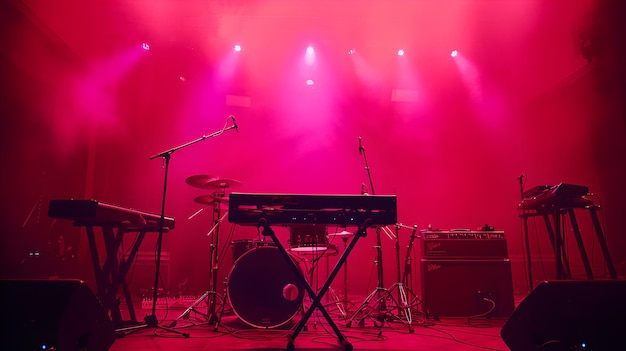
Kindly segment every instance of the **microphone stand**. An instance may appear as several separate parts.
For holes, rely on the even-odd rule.
[[[124,332],[144,328],[158,328],[179,334],[188,339],[189,334],[177,331],[176,330],[158,325],[158,320],[156,316],[156,309],[158,294],[158,284],[160,276],[161,250],[164,231],[165,208],[167,189],[167,184],[169,169],[169,164],[173,153],[178,150],[210,138],[216,137],[231,129],[236,129],[238,133],[238,127],[233,116],[229,116],[229,119],[232,119],[234,125],[228,126],[228,120],[221,130],[201,137],[186,143],[162,152],[148,158],[151,160],[158,158],[163,158],[164,162],[164,178],[160,217],[159,222],[159,229],[156,246],[156,264],[153,289],[153,296],[151,314],[144,318],[144,324],[141,325],[117,330],[119,332]]]
[[[361,305],[347,322],[346,327],[350,327],[353,320],[359,317],[359,325],[364,325],[364,320],[369,314],[360,316],[365,308],[369,307],[369,301],[378,295],[376,302],[378,305],[376,309],[377,313],[377,321],[381,323],[380,326],[382,328],[386,319],[390,316],[386,302],[390,297],[393,301],[393,296],[388,289],[384,288],[383,263],[381,232],[382,230],[391,239],[397,239],[394,234],[388,227],[376,227],[376,244],[375,248],[377,252],[377,256],[375,261],[377,265],[377,273],[378,283],[376,288],[369,294]],[[370,170],[365,151],[362,145],[362,140],[359,136],[359,154],[363,157],[372,195],[375,195],[375,192]],[[367,195],[364,183],[361,187],[361,195]]]

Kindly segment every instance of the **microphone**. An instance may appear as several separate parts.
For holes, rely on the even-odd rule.
[[[231,118],[233,123],[233,127],[234,127],[237,133],[239,133],[238,125],[237,125],[235,117],[232,115],[228,116]]]
[[[359,155],[362,155],[363,150],[362,143],[362,138],[360,137],[358,138],[359,146]]]
[[[525,176],[525,174],[522,174],[518,177],[517,178],[518,181],[522,181],[522,180]]]

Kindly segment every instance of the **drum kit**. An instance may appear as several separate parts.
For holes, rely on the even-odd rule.
[[[233,259],[231,268],[226,279],[226,288],[221,311],[217,311],[217,278],[220,261],[218,255],[220,224],[226,216],[229,201],[227,192],[232,188],[242,186],[240,181],[204,174],[190,176],[185,179],[186,184],[198,189],[209,190],[209,194],[196,196],[193,201],[205,206],[188,218],[190,219],[208,207],[213,207],[213,226],[207,234],[211,239],[209,257],[211,264],[209,279],[209,289],[169,325],[174,327],[177,321],[188,316],[191,311],[204,315],[217,331],[227,299],[235,315],[242,321],[250,326],[264,329],[280,327],[291,320],[302,307],[306,292],[299,278],[284,259],[275,244],[271,241],[254,239],[234,240],[229,243]],[[336,245],[329,243],[329,238],[340,238],[344,243],[344,249],[353,233],[346,230],[329,234],[325,225],[289,225],[289,255],[303,273],[301,263],[307,261],[307,256],[313,255],[309,262],[317,263],[320,258],[338,254],[339,249]],[[347,301],[347,262],[344,268],[344,296],[342,301],[331,290],[334,301],[345,320]],[[208,310],[206,314],[196,309],[205,299]]]

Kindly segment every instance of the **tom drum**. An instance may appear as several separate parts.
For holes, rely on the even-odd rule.
[[[258,247],[269,246],[275,246],[275,243],[269,241],[253,240],[249,240],[243,239],[245,240],[235,240],[231,242],[232,250],[233,263],[246,252]]]
[[[320,225],[290,225],[289,230],[290,235],[289,242],[290,250],[293,252],[314,252],[327,250],[329,241],[326,229],[326,226]]]

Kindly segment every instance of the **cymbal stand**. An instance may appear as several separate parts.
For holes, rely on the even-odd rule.
[[[206,317],[209,324],[213,324],[214,331],[216,332],[221,321],[222,312],[218,315],[216,310],[217,296],[218,298],[217,287],[217,281],[220,264],[219,253],[219,236],[221,223],[227,215],[228,211],[221,216],[221,201],[215,201],[213,204],[213,226],[206,236],[211,238],[209,254],[209,259],[211,267],[209,274],[209,286],[208,290],[180,315],[175,320],[170,323],[169,327],[174,327],[180,319],[186,318],[193,311]],[[221,187],[212,194],[215,200],[225,198],[225,187]],[[203,313],[195,309],[206,299],[207,301],[207,312]],[[226,297],[221,297],[224,303]]]
[[[334,291],[330,287],[329,291],[338,308],[338,309],[341,314],[343,319],[346,320],[348,317],[347,313],[348,313],[349,304],[348,295],[348,261],[346,260],[343,267],[344,273],[344,282],[343,301],[339,299]],[[344,235],[345,236],[340,237],[344,244],[344,252],[347,248],[348,236]],[[343,302],[343,306],[340,302]]]
[[[217,331],[219,323],[216,312],[217,279],[219,267],[219,256],[218,252],[219,246],[219,242],[220,224],[227,214],[227,212],[221,217],[221,202],[216,202],[214,208],[214,225],[207,235],[209,236],[213,233],[210,253],[209,257],[211,261],[210,277],[209,282],[209,294],[207,304],[207,313],[209,317],[209,324],[215,324],[213,329]],[[217,193],[216,198],[225,198],[225,188],[221,187]]]

